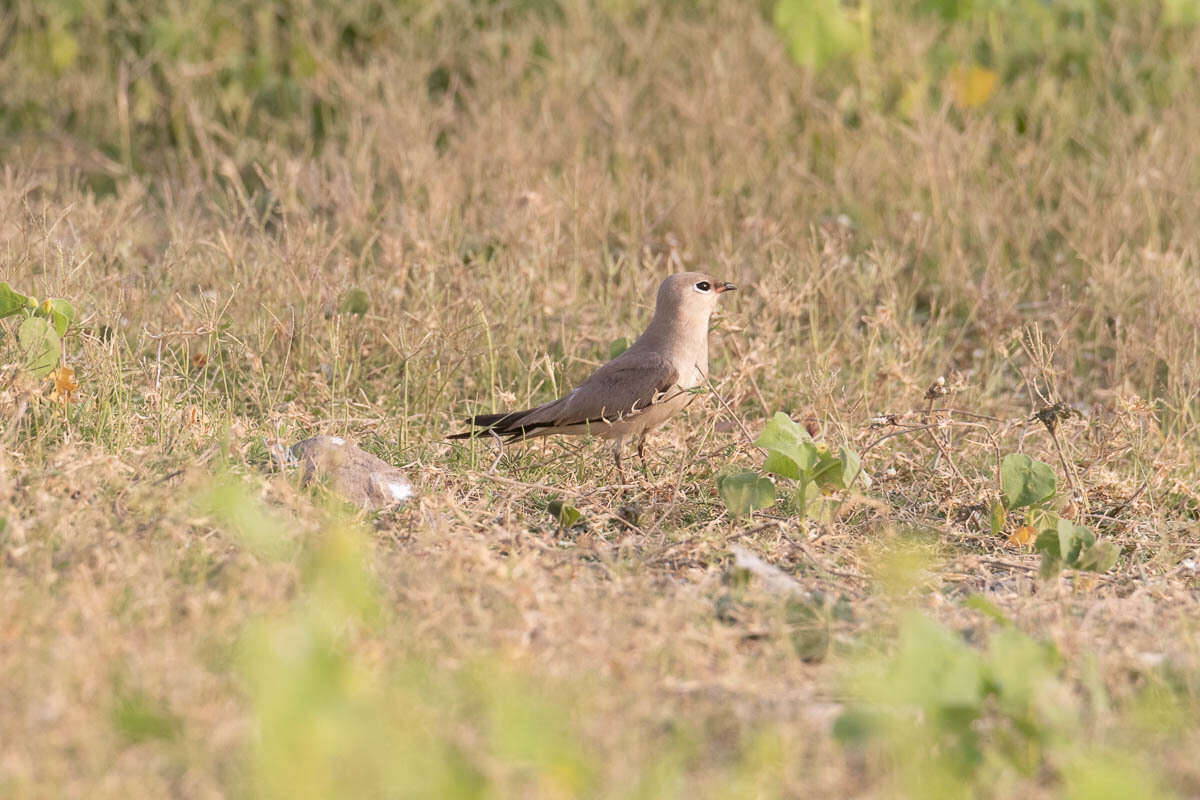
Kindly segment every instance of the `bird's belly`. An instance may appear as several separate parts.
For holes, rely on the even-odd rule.
[[[676,415],[694,399],[694,395],[688,392],[681,392],[651,407],[631,421],[631,431],[637,433],[658,427]]]

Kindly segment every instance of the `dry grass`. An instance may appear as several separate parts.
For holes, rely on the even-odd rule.
[[[519,698],[542,698],[577,750],[542,763],[478,721],[486,700],[418,683],[402,700],[449,697],[447,734],[496,796],[830,796],[888,794],[892,769],[885,755],[843,750],[830,732],[861,649],[886,648],[900,608],[917,608],[959,630],[988,628],[963,600],[979,593],[1062,653],[1064,679],[1081,694],[1105,690],[1079,727],[1080,745],[1125,754],[1181,796],[1200,796],[1195,712],[1200,693],[1198,534],[1200,456],[1199,95],[1194,85],[1163,107],[1121,103],[1102,93],[1037,100],[1038,127],[1019,135],[1001,115],[935,106],[904,119],[877,110],[851,88],[838,94],[795,67],[768,21],[750,7],[624,11],[569,4],[561,17],[500,29],[413,28],[361,66],[331,68],[324,78],[352,111],[320,151],[307,155],[283,141],[226,139],[212,122],[213,149],[136,174],[108,162],[116,193],[87,191],[96,162],[77,141],[10,138],[0,185],[0,278],[39,296],[70,297],[84,317],[65,349],[81,383],[80,401],[64,408],[20,370],[8,320],[0,351],[0,794],[19,796],[249,796],[276,790],[254,753],[261,689],[237,655],[254,621],[288,619],[312,588],[302,555],[276,560],[254,552],[196,498],[224,470],[240,474],[301,543],[329,526],[323,501],[273,472],[268,444],[323,432],[350,436],[410,473],[420,498],[399,512],[362,521],[383,620],[338,640],[343,657],[373,675],[420,663],[441,681],[485,686],[493,674]],[[707,269],[740,285],[713,324],[715,385],[752,432],[777,410],[816,419],[826,440],[865,448],[894,427],[870,427],[881,413],[920,423],[928,386],[944,375],[956,424],[884,440],[864,452],[875,485],[829,524],[802,523],[778,508],[742,522],[728,520],[714,486],[718,470],[761,463],[709,396],[655,438],[649,473],[623,493],[598,443],[552,442],[510,449],[493,475],[490,446],[444,441],[465,413],[541,401],[577,381],[645,323],[657,281],[679,266]],[[1060,399],[1087,412],[1061,430],[1095,527],[1123,548],[1114,571],[1038,581],[1035,557],[987,529],[997,453],[1026,452],[1061,468],[1051,437],[1029,414]],[[827,658],[802,660],[781,598],[730,583],[730,544],[740,543],[854,613],[835,622]],[[879,26],[897,64],[916,58],[926,29],[883,14]],[[1062,789],[1055,761],[983,792],[1053,796]],[[1118,77],[1145,20],[1130,11],[1101,68]],[[558,535],[544,505],[556,493],[582,509],[587,526]],[[1200,71],[1200,38],[1188,38],[1172,52],[1185,74]],[[339,313],[339,299],[353,287],[370,295],[367,315]],[[445,65],[450,89],[430,93],[426,76]],[[639,513],[633,530],[613,520],[630,503]],[[1049,347],[1043,356],[1027,346],[1035,329]]]

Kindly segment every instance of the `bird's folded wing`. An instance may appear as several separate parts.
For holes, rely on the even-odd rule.
[[[560,427],[627,419],[683,391],[678,385],[679,373],[675,366],[661,354],[645,353],[619,358],[603,366],[582,384],[562,399],[520,419],[519,424],[524,427]]]

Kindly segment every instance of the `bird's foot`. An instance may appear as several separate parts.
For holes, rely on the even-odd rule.
[[[644,481],[648,483],[651,482],[652,477],[644,454],[645,440],[644,434],[638,438],[636,450],[640,467],[641,475]]]

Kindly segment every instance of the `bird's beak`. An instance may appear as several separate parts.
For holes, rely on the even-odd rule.
[[[715,290],[718,294],[723,292],[736,290],[737,287],[733,284],[728,282],[720,282],[715,285]]]

